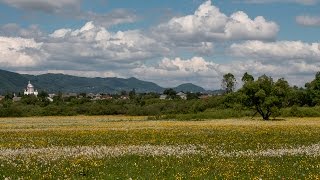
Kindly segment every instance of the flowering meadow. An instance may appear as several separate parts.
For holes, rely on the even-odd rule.
[[[320,118],[290,118],[283,120],[266,122],[259,119],[239,119],[192,121],[149,120],[145,117],[115,116],[78,116],[74,117],[43,117],[21,118],[0,118],[0,179],[154,179],[320,179]]]

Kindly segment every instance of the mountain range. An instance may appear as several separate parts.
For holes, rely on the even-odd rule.
[[[94,78],[80,77],[62,74],[50,74],[36,75],[20,74],[3,70],[0,70],[0,94],[3,94],[7,92],[21,92],[25,89],[29,80],[33,84],[38,91],[45,91],[51,93],[61,92],[68,93],[68,92],[79,93],[85,92],[86,93],[115,93],[123,91],[130,91],[134,88],[136,92],[155,92],[159,93],[163,92],[166,88],[160,86],[152,82],[143,81],[132,77],[127,79],[114,77],[108,78],[100,78],[98,77]],[[185,84],[172,88],[176,91],[191,92],[205,92],[207,91],[203,88],[190,83]]]

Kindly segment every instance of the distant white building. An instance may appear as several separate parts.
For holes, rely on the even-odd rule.
[[[184,92],[180,92],[176,95],[179,96],[181,99],[186,100],[187,100],[187,94],[183,93]]]
[[[37,96],[38,95],[38,91],[34,89],[34,87],[30,82],[29,80],[27,87],[28,88],[24,90],[24,95],[33,95]]]
[[[167,99],[167,95],[160,95],[160,99],[163,100]]]
[[[57,94],[48,94],[51,99],[53,99],[56,95]]]

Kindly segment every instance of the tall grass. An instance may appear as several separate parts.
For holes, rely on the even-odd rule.
[[[170,120],[177,120],[182,121],[195,120],[216,119],[240,118],[245,118],[260,117],[260,115],[253,110],[243,109],[233,109],[235,108],[222,109],[218,108],[220,109],[209,109],[203,112],[194,113],[178,114],[172,114],[155,116],[151,116],[150,115],[149,120],[161,119]],[[310,107],[302,107],[292,106],[294,107],[285,108],[281,109],[279,115],[278,113],[278,117],[320,117],[320,106]]]
[[[239,118],[248,117],[253,115],[252,111],[247,110],[243,110],[225,109],[209,109],[211,110],[207,110],[204,112],[195,113],[183,114],[171,114],[163,116],[162,115],[162,119],[169,119],[182,121],[189,120],[196,120],[215,119],[222,119],[235,118]]]
[[[281,116],[284,117],[320,117],[320,106],[310,107],[303,107],[293,106],[289,108],[285,108],[281,110]]]

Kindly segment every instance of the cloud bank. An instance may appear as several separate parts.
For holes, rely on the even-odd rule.
[[[164,40],[171,41],[173,40],[187,42],[210,42],[215,41],[244,40],[266,40],[275,39],[280,27],[275,22],[267,21],[264,17],[260,16],[251,19],[244,11],[239,11],[232,14],[229,17],[220,11],[217,7],[212,5],[211,1],[207,1],[200,6],[193,15],[189,15],[180,17],[174,17],[166,23],[158,25],[154,30],[157,35]]]
[[[1,67],[13,71],[38,74],[43,73],[63,73],[75,75],[94,77],[108,77],[112,76],[123,77],[136,77],[140,79],[156,82],[165,87],[174,86],[184,83],[191,82],[209,89],[218,89],[223,75],[230,72],[241,78],[244,72],[248,72],[256,77],[265,74],[270,75],[276,78],[284,77],[294,84],[302,86],[308,80],[312,79],[314,75],[320,68],[320,46],[318,42],[289,41],[276,41],[280,26],[276,23],[262,16],[250,17],[243,11],[232,12],[229,16],[224,13],[209,0],[202,4],[191,14],[172,18],[147,29],[131,29],[120,31],[109,30],[111,25],[135,22],[139,17],[132,12],[125,10],[116,10],[108,14],[99,14],[87,12],[80,18],[88,20],[79,28],[60,28],[48,33],[43,31],[37,26],[22,27],[13,23],[0,26],[0,59]],[[82,2],[77,0],[48,2],[33,0],[28,6],[22,1],[16,0],[10,1],[0,1],[14,7],[29,10],[34,9],[53,13],[61,11],[64,6],[69,6],[77,9],[77,5]],[[317,19],[301,17],[302,25],[317,24]],[[38,9],[31,5],[39,3]],[[303,4],[309,4],[305,0]]]

